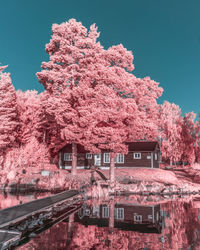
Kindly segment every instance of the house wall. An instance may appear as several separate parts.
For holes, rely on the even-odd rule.
[[[141,159],[134,159],[133,157],[133,153],[135,152],[130,152],[126,155],[124,155],[124,163],[115,163],[115,167],[143,167],[150,168],[151,166],[151,159],[147,159],[147,155],[149,155],[152,153],[148,152],[140,152],[141,154]],[[104,167],[108,167],[111,165],[108,163],[104,163],[104,155],[102,152],[101,157],[101,166]]]
[[[148,222],[151,221],[152,223],[152,220],[148,219],[148,215],[152,215],[152,212],[153,210],[151,206],[138,206],[122,205],[118,205],[114,207],[123,208],[124,208],[124,221],[129,222],[134,222],[134,215],[142,215],[142,223]]]
[[[157,149],[153,152],[138,152],[141,153],[141,159],[134,159],[133,155],[134,151],[130,152],[126,155],[124,155],[124,163],[115,163],[115,167],[119,168],[122,167],[134,167],[151,168],[153,163],[153,168],[159,168],[159,149]],[[79,147],[78,146],[77,153],[78,151],[77,158],[77,166],[80,168],[86,168],[90,166],[94,165],[94,156],[93,154],[92,159],[86,159],[86,152],[83,148]],[[72,148],[70,144],[67,144],[61,151],[60,149],[59,157],[60,161],[59,165],[63,167],[68,167],[69,169],[72,165],[72,161],[64,161],[64,153],[70,153],[72,152]],[[109,168],[110,164],[111,163],[104,163],[104,153],[109,151],[102,151],[101,156],[101,166],[99,167],[105,168]],[[153,155],[153,160],[151,159],[147,159],[147,156],[150,156]],[[155,158],[155,153],[157,153],[157,161]]]
[[[160,168],[160,153],[159,149],[156,149],[153,153],[153,162],[154,168]],[[157,161],[155,158],[155,154],[157,154]]]
[[[127,222],[134,223],[134,215],[141,215],[142,217],[142,223],[148,223],[150,222],[155,223],[159,221],[160,219],[160,205],[145,206],[122,204],[115,204],[115,208],[123,208],[124,210],[124,220],[122,221]],[[103,208],[104,206],[108,206],[108,207],[110,206],[106,204],[104,205],[100,205],[100,214],[99,218],[103,218]],[[147,216],[151,216],[151,220],[149,217]],[[116,221],[116,218],[115,219]]]

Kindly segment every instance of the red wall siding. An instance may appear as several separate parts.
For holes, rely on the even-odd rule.
[[[155,205],[153,209],[153,206],[143,206],[120,204],[115,204],[115,208],[124,208],[124,220],[122,221],[134,223],[134,215],[142,215],[142,223],[144,223],[153,222],[153,217],[154,215],[154,221],[155,223],[158,216],[159,220],[160,218],[160,205]],[[110,206],[106,204],[104,205],[100,205],[100,218],[104,217],[102,216],[103,206],[108,206],[108,207]],[[149,220],[148,215],[152,215],[152,219],[150,219]],[[153,215],[153,210],[154,210],[154,214]],[[116,221],[116,218],[115,219]]]
[[[115,166],[118,167],[138,167],[151,168],[151,159],[147,159],[147,156],[152,154],[150,153],[152,152],[140,152],[141,154],[141,159],[134,159],[133,157],[133,153],[135,152],[130,152],[126,155],[124,155],[124,163],[116,163]],[[86,151],[83,150],[78,148],[77,165],[78,166],[82,166],[86,167],[90,166],[94,164],[94,156],[92,156],[92,159],[86,159]],[[72,151],[71,145],[70,144],[66,146],[60,151],[61,157],[61,166],[71,166],[73,162],[69,161],[64,161],[64,153],[71,153]],[[153,167],[155,168],[159,168],[159,151],[157,148],[156,150],[153,154]],[[109,151],[103,151],[101,154],[101,167],[108,167],[111,165],[108,163],[104,163],[104,153]],[[157,160],[155,160],[155,153],[157,153]]]

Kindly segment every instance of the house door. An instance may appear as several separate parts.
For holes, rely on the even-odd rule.
[[[101,154],[95,154],[94,157],[94,165],[97,166],[101,166]]]

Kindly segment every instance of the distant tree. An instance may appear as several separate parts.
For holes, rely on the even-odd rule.
[[[48,113],[56,117],[56,120],[61,129],[62,138],[67,142],[71,142],[73,151],[72,172],[75,173],[76,163],[76,146],[78,142],[94,152],[96,152],[103,148],[109,148],[111,152],[111,168],[114,168],[114,158],[116,151],[121,152],[127,152],[127,148],[124,144],[127,140],[140,139],[154,137],[154,132],[158,130],[155,125],[157,121],[156,113],[157,107],[156,99],[162,94],[162,89],[158,87],[158,83],[153,81],[148,78],[140,79],[129,73],[134,69],[132,52],[128,51],[121,45],[113,46],[106,51],[97,40],[99,34],[95,25],[91,26],[89,31],[80,23],[73,19],[59,25],[54,24],[52,28],[53,34],[49,44],[46,45],[46,50],[50,57],[50,61],[41,63],[43,70],[37,73],[37,77],[50,95]]]
[[[16,96],[15,90],[12,84],[10,76],[10,73],[5,73],[1,72],[8,66],[3,66],[5,67],[0,67],[0,155],[3,156],[7,151],[9,149],[16,145],[17,141],[17,136],[19,124],[18,117],[17,109]]]
[[[170,103],[166,101],[160,106],[160,125],[159,129],[160,131],[160,135],[162,139],[161,147],[162,157],[170,161],[170,166],[174,162],[181,160],[181,157],[183,153],[183,148],[181,132],[182,134],[182,123],[181,110],[178,106],[173,103]]]
[[[199,157],[199,123],[200,122],[196,121],[195,122],[196,114],[192,112],[185,113],[185,114],[183,118],[182,129],[182,140],[183,146],[184,148],[182,157],[183,161],[187,161],[190,165],[191,164],[198,161]]]
[[[17,106],[19,114],[20,128],[18,135],[18,136],[20,143],[25,144],[30,141],[30,139],[36,132],[37,114],[38,110],[40,107],[40,99],[37,91],[29,91],[22,92],[21,90],[17,90],[19,91],[16,91],[17,101]]]

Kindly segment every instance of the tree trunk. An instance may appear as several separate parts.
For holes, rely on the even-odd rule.
[[[72,167],[71,171],[72,175],[76,175],[77,173],[77,144],[76,143],[72,143]]]
[[[198,162],[197,157],[197,138],[195,141],[195,163],[197,163]]]
[[[46,140],[46,130],[44,130],[43,135],[43,144],[45,144]]]
[[[115,171],[114,173],[115,169],[115,167],[114,156],[112,152],[110,155],[110,182],[113,183],[114,183],[115,179]]]

